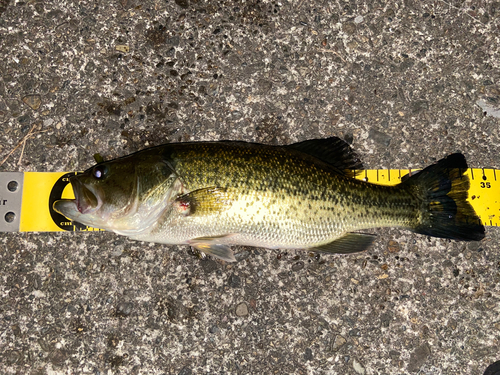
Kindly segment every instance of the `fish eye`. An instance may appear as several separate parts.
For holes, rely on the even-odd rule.
[[[93,176],[97,179],[102,179],[106,176],[108,168],[106,166],[102,165],[95,166],[92,172]]]

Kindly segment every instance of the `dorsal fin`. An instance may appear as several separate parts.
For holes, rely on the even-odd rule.
[[[95,159],[96,163],[103,163],[104,161],[104,159],[100,153],[96,153],[92,156],[94,156],[94,161]]]
[[[314,157],[332,166],[346,175],[353,176],[352,170],[360,170],[364,168],[358,156],[346,142],[337,137],[330,137],[332,138],[307,140],[302,142],[292,144],[285,147],[305,153]]]

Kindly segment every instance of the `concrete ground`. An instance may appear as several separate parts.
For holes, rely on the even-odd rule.
[[[89,168],[96,152],[108,159],[167,142],[230,139],[279,144],[337,135],[351,142],[368,168],[420,168],[452,152],[463,151],[472,167],[500,168],[500,53],[500,1],[439,0],[429,1],[334,0],[330,1],[88,0],[0,0],[0,154],[1,160],[31,131],[22,154],[20,147],[0,167],[0,171],[68,171]],[[379,239],[367,252],[346,256],[311,256],[308,252],[238,248],[237,264],[195,258],[187,248],[134,242],[110,233],[0,233],[0,373],[12,374],[482,374],[489,364],[500,359],[500,231],[489,227],[481,243],[466,243],[430,238],[403,230],[375,230]]]

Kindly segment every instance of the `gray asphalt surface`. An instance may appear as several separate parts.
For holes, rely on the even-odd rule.
[[[80,1],[0,0],[0,156],[2,160],[31,131],[22,154],[20,147],[0,167],[0,171],[70,171],[91,167],[94,152],[108,159],[167,142],[229,139],[281,144],[336,135],[350,141],[367,168],[421,168],[453,152],[464,152],[471,167],[500,168],[498,107],[500,95],[500,3],[491,1],[363,1],[255,1],[156,0]],[[486,239],[479,243],[463,243],[426,237],[401,230],[376,230],[379,239],[368,252],[346,256],[310,256],[307,252],[238,248],[237,264],[195,258],[186,247],[171,247],[130,241],[110,233],[52,233],[0,234],[0,373],[12,374],[482,374],[489,364],[500,359],[500,276],[499,229],[488,227]]]

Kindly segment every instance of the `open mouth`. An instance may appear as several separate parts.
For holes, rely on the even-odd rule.
[[[77,175],[70,178],[73,189],[75,197],[75,201],[77,209],[81,214],[85,214],[94,211],[100,207],[100,201],[94,193],[81,182]]]
[[[75,199],[64,199],[58,200],[53,203],[53,209],[57,212],[69,219],[75,221],[88,225],[95,225],[95,217],[96,211],[102,207],[103,201],[96,192],[94,186],[88,186],[82,182],[82,176],[80,175],[70,177],[70,181],[74,193]]]

